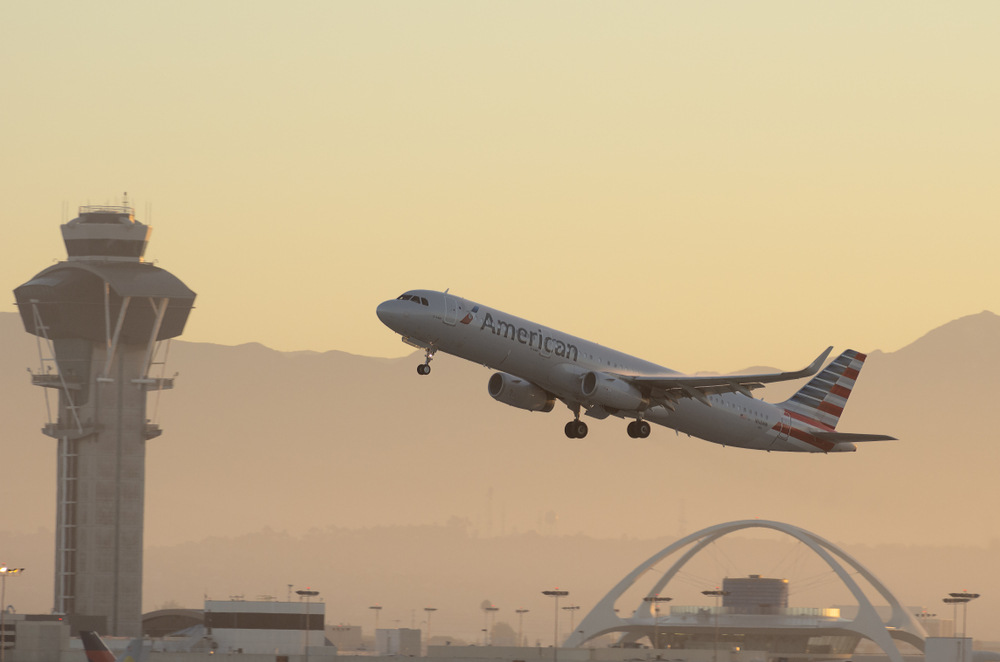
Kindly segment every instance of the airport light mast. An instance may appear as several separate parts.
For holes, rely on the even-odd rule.
[[[720,599],[731,594],[730,592],[725,590],[716,589],[714,590],[706,590],[702,591],[702,594],[710,597],[714,596],[716,599],[715,622],[715,640],[713,646],[713,662],[718,662],[719,624]]]
[[[5,598],[6,579],[10,575],[17,575],[24,571],[24,568],[11,568],[4,564],[0,564],[0,662],[5,662],[6,640],[6,629],[5,616],[7,612]]]
[[[523,637],[523,615],[530,611],[527,609],[517,609],[516,612],[519,618],[518,639],[518,647],[524,646]]]
[[[494,634],[496,613],[500,609],[492,604],[484,608],[484,610],[490,619],[489,631],[488,629],[485,645],[489,646],[494,645]]]
[[[310,600],[311,598],[319,595],[319,591],[313,590],[308,588],[304,590],[297,590],[296,592],[299,596],[304,597],[306,602],[305,623],[305,650],[304,652],[305,662],[308,662],[309,658],[309,644],[310,646],[309,636],[311,628],[310,617]]]
[[[541,592],[545,595],[555,598],[554,640],[553,649],[553,662],[557,662],[557,657],[559,645],[558,636],[559,597],[564,597],[569,595],[569,591],[556,589]]]
[[[437,608],[429,607],[425,607],[424,610],[427,614],[427,645],[429,650],[431,636],[431,619],[433,612],[437,611]]]
[[[662,597],[658,595],[648,596],[643,598],[644,602],[651,603],[651,608],[654,613],[654,649],[659,649],[659,633],[658,620],[660,611],[659,607],[659,603],[672,601],[672,597]]]
[[[979,597],[980,594],[963,591],[961,592],[954,592],[949,594],[950,597],[943,600],[946,604],[952,604],[954,608],[955,625],[953,629],[957,626],[957,604],[963,604],[963,618],[962,637],[966,638],[967,610],[967,606],[969,602]]]
[[[569,611],[570,616],[571,620],[571,631],[573,631],[575,626],[575,611],[579,610],[581,606],[574,605],[562,607],[562,610]]]

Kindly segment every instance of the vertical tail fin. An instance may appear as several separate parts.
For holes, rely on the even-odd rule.
[[[781,405],[789,412],[805,419],[810,423],[818,423],[820,427],[835,429],[841,415],[854,386],[867,355],[851,350],[846,350],[794,395]]]
[[[142,639],[133,639],[121,656],[116,659],[114,655],[103,641],[98,633],[93,631],[80,631],[80,636],[85,648],[88,662],[144,662],[145,656]]]
[[[131,640],[128,646],[121,656],[115,662],[144,662],[147,654],[143,647],[143,640],[138,638]]]
[[[80,636],[85,648],[88,662],[115,662],[115,657],[104,643],[96,631],[81,631]]]

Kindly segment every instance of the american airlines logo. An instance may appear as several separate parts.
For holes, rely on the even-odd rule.
[[[527,345],[532,349],[539,352],[542,356],[556,356],[566,358],[575,362],[578,360],[578,348],[573,345],[543,334],[542,330],[533,331],[498,319],[494,321],[490,313],[486,313],[480,329],[482,331],[489,327],[492,334]],[[463,319],[462,323],[469,323]],[[478,311],[476,307],[473,311]]]
[[[468,325],[470,323],[475,320],[475,315],[480,310],[478,305],[472,308],[470,313],[467,314],[460,322],[460,323]]]

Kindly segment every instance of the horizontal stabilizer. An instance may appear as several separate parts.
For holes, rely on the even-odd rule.
[[[812,435],[820,439],[832,442],[857,442],[886,441],[897,440],[897,438],[886,435],[858,433],[820,432],[811,432]]]

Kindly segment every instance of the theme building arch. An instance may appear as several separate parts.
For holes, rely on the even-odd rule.
[[[649,592],[646,597],[657,596],[688,561],[717,539],[734,532],[752,528],[771,529],[785,534],[803,543],[826,563],[857,600],[859,609],[854,619],[837,625],[845,634],[852,633],[874,641],[886,653],[892,662],[902,662],[902,656],[893,640],[898,638],[923,651],[926,634],[922,627],[883,583],[859,562],[834,544],[815,534],[790,524],[764,520],[743,520],[712,526],[687,536],[668,546],[642,563],[624,578],[590,611],[564,645],[568,647],[577,647],[594,638],[606,634],[634,630],[637,624],[649,625],[653,616],[652,603],[641,601],[631,618],[622,618],[615,612],[614,605],[620,597],[656,564],[680,550],[694,543],[664,574]],[[886,600],[892,611],[888,621],[883,622],[871,602],[843,564],[845,564],[859,574]]]

